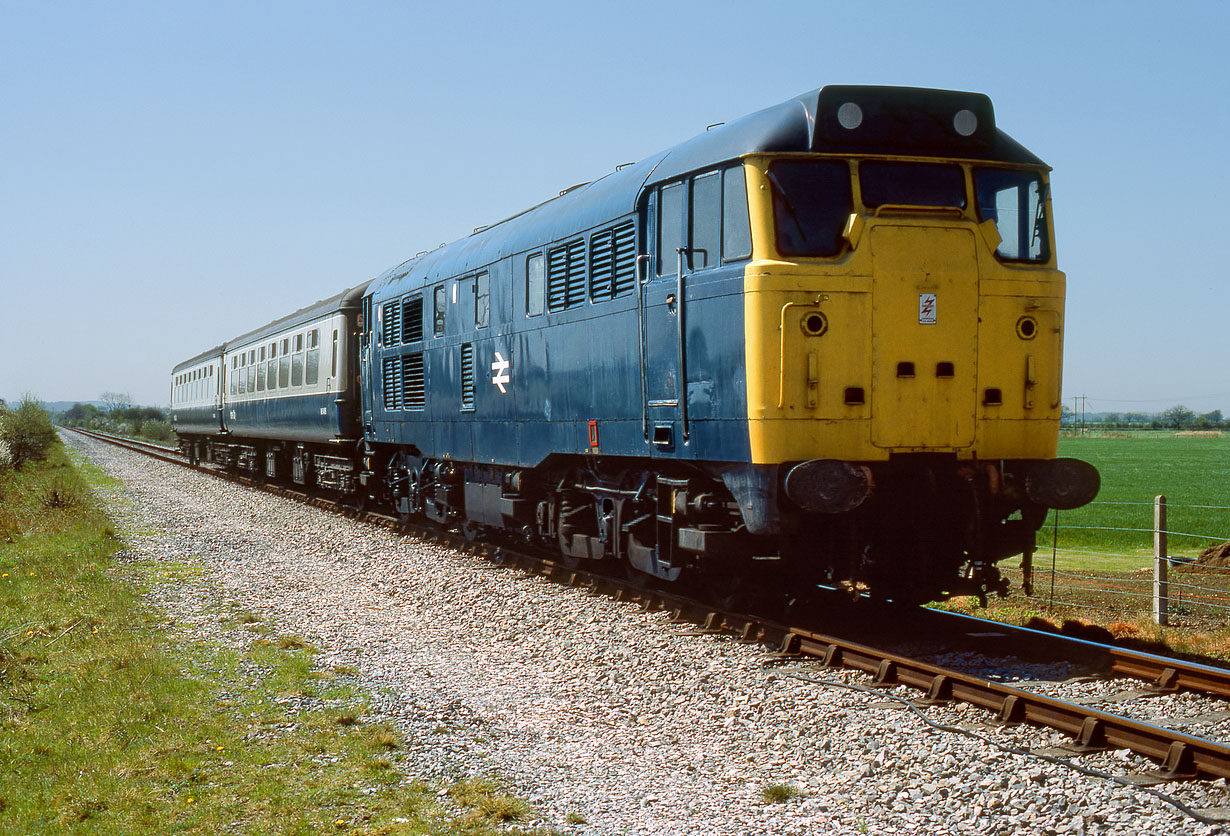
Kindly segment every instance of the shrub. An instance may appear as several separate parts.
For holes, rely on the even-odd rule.
[[[20,468],[24,463],[42,460],[52,446],[58,442],[58,437],[47,413],[33,396],[25,394],[16,409],[5,411],[0,417],[0,440],[7,446],[13,467]]]
[[[158,420],[147,420],[142,427],[142,434],[149,439],[156,441],[166,441],[174,438],[174,433],[170,423],[165,420],[160,419]]]

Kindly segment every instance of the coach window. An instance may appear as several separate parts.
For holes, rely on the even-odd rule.
[[[303,385],[304,373],[304,334],[298,334],[294,336],[294,352],[292,356],[291,377],[291,387],[299,387]]]
[[[229,391],[231,396],[235,396],[238,392],[237,385],[237,358],[232,356],[231,370],[229,384]]]
[[[722,255],[724,261],[735,261],[751,257],[751,238],[749,212],[747,202],[745,172],[741,164],[725,169],[723,174]]]
[[[268,362],[266,367],[267,383],[267,389],[271,391],[277,389],[278,384],[277,375],[277,343],[274,342],[268,345]]]
[[[486,328],[490,322],[490,290],[489,273],[484,272],[477,275],[475,279],[475,328]]]
[[[545,309],[545,285],[546,281],[545,266],[545,257],[539,253],[528,256],[526,264],[527,283],[526,288],[526,316],[531,317],[541,315]]]
[[[248,354],[247,385],[249,394],[256,391],[255,383],[256,375],[256,349],[251,349]]]
[[[690,219],[691,225],[690,258],[691,270],[698,270],[718,264],[719,258],[718,250],[721,216],[721,189],[719,172],[715,171],[694,178],[692,182]]]
[[[265,362],[265,347],[262,346],[259,350],[259,359],[256,371],[256,391],[260,392],[264,391],[266,378],[265,371],[266,367]]]
[[[247,394],[247,379],[246,352],[242,352],[239,358],[239,367],[238,371],[239,385],[239,395]]]
[[[433,336],[438,337],[444,335],[446,322],[447,298],[446,284],[440,284],[434,289],[433,296]]]
[[[331,370],[330,377],[337,377],[338,348],[339,340],[339,333],[338,329],[333,329],[332,334]]]
[[[682,216],[684,208],[682,183],[676,183],[660,188],[658,195],[658,239],[657,276],[675,275],[678,270],[678,250],[683,246],[682,235]]]
[[[291,366],[290,351],[290,341],[288,337],[281,340],[279,366],[279,388],[285,389],[289,387],[290,383],[290,370]]]
[[[319,378],[319,329],[311,329],[307,334],[306,375],[306,382],[308,386],[317,385]]]

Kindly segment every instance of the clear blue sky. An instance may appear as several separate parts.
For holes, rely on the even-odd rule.
[[[139,403],[166,404],[168,371],[176,362],[435,246],[723,122],[828,83],[896,84],[977,90],[993,97],[999,125],[1052,165],[1059,263],[1069,278],[1065,396],[1088,395],[1090,410],[1157,411],[1176,403],[1230,414],[1227,327],[1230,322],[1230,275],[1223,260],[1230,231],[1230,4],[1131,2],[930,3],[772,2],[465,3],[357,2],[0,2],[0,358],[0,398],[31,392],[46,400],[94,399],[105,390],[130,392]]]

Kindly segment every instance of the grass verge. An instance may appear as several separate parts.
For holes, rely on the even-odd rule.
[[[498,803],[482,804],[471,785],[429,786],[406,778],[412,770],[396,728],[363,721],[367,704],[351,672],[321,668],[312,646],[248,615],[232,613],[216,625],[224,641],[179,628],[143,602],[137,590],[161,579],[173,584],[181,575],[115,557],[122,544],[83,476],[57,447],[45,463],[0,476],[0,833],[251,833],[481,834],[508,831],[504,822],[528,815],[524,804],[501,794]]]

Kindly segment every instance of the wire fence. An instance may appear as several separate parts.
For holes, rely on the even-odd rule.
[[[1000,565],[1001,570],[1030,601],[1049,610],[1098,611],[1125,619],[1144,616],[1164,625],[1212,628],[1230,624],[1230,520],[1230,507],[1199,504],[1168,504],[1163,496],[1152,502],[1096,502],[1083,516],[1095,515],[1095,522],[1125,518],[1126,525],[1065,524],[1063,513],[1053,511],[1040,531],[1038,547],[1031,559]],[[1223,560],[1197,560],[1197,554],[1225,543]],[[1153,542],[1153,556],[1147,553],[1149,537]],[[1175,529],[1168,526],[1167,518],[1174,518]],[[1208,531],[1188,530],[1210,526]]]

